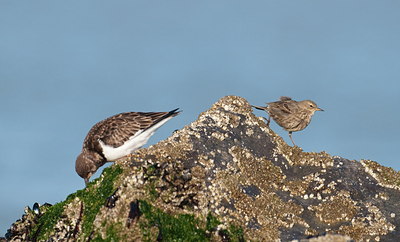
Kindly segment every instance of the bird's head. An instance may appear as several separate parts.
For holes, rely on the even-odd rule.
[[[324,110],[318,107],[316,103],[310,100],[305,100],[300,102],[299,102],[303,108],[304,109],[305,109],[309,111],[313,114],[316,111],[324,111]]]
[[[95,152],[84,150],[79,154],[79,155],[76,160],[75,169],[79,176],[83,178],[85,182],[86,186],[88,184],[89,180],[89,179],[96,171],[98,167],[96,166],[98,158]]]

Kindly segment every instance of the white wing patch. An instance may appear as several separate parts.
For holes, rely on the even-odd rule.
[[[149,138],[154,134],[156,130],[173,117],[171,116],[159,122],[150,128],[144,131],[140,130],[128,139],[124,144],[120,146],[115,148],[106,144],[102,140],[98,140],[102,148],[103,153],[107,160],[108,161],[114,161],[120,158],[130,154],[141,147],[146,144]]]

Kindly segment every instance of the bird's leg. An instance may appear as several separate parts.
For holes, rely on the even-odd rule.
[[[289,131],[289,136],[294,146],[297,146],[292,138],[292,131]]]
[[[86,188],[89,182],[89,178],[84,178],[85,184]]]
[[[263,118],[267,121],[266,125],[269,127],[270,121],[270,117],[269,115],[268,119],[264,117]]]

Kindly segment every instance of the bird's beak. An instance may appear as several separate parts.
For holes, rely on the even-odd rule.
[[[318,107],[317,110],[318,111],[324,111],[324,110]]]

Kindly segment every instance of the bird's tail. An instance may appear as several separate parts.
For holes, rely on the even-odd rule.
[[[154,126],[161,122],[161,121],[168,120],[173,117],[176,116],[182,112],[179,108],[175,108],[177,109],[171,110],[172,111],[161,113],[163,112],[155,113],[147,113],[151,115],[155,115],[160,116],[155,120],[154,120],[153,124],[145,129],[146,130],[153,127]]]
[[[251,105],[253,107],[260,110],[264,110],[265,111],[267,107],[258,106],[252,105]]]
[[[170,111],[166,114],[160,118],[160,121],[169,117],[173,117],[176,116],[182,112],[183,111],[178,109],[180,108],[176,108],[176,109]]]
[[[178,109],[180,108],[175,108],[177,109],[172,110],[169,112],[168,113],[166,116],[175,116],[179,114],[179,113],[183,111]]]

